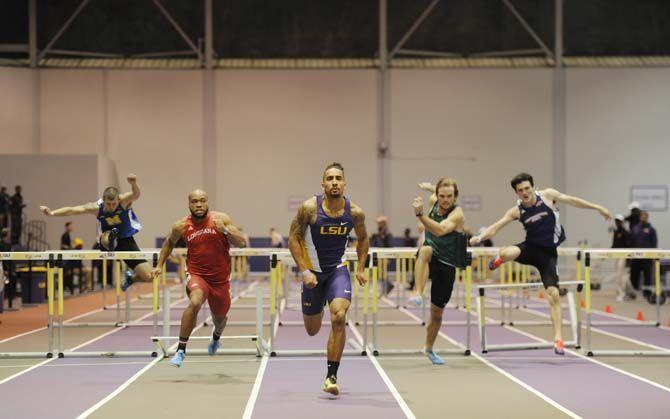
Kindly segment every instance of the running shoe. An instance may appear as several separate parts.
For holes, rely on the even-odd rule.
[[[444,365],[445,361],[432,350],[424,350],[424,352],[429,359],[432,363],[434,365]]]
[[[561,339],[557,339],[554,343],[554,350],[555,354],[560,355],[565,355],[565,350],[564,343]]]
[[[334,375],[330,375],[332,376],[327,377],[324,383],[323,387],[323,391],[327,393],[329,393],[333,395],[339,395],[339,388],[337,384],[337,377]]]
[[[171,365],[180,368],[185,358],[185,352],[182,350],[178,350],[170,361]]]

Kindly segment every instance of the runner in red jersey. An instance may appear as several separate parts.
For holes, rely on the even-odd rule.
[[[207,193],[198,189],[189,194],[189,208],[191,215],[178,220],[172,227],[170,234],[163,244],[157,266],[152,272],[154,278],[162,272],[162,267],[177,243],[182,238],[188,248],[187,257],[187,294],[189,298],[189,304],[182,314],[178,351],[169,363],[180,368],[185,357],[186,345],[191,333],[195,326],[198,312],[206,299],[209,303],[214,324],[213,335],[208,347],[208,353],[213,356],[220,346],[219,339],[226,324],[231,301],[230,296],[230,243],[241,248],[245,245],[244,235],[233,224],[229,216],[224,213],[209,211]]]

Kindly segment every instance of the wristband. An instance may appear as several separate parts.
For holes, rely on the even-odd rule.
[[[300,272],[299,274],[303,277],[307,274],[312,272],[308,269],[305,270]]]

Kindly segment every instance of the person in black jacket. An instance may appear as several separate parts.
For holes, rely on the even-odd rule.
[[[2,263],[2,268],[5,278],[0,278],[0,280],[5,282],[5,289],[8,302],[8,307],[10,310],[13,306],[13,301],[16,294],[16,281],[14,260],[4,260]],[[2,228],[0,235],[0,252],[8,252],[12,251],[12,248],[10,240],[10,231],[6,228]]]
[[[631,243],[633,248],[657,248],[657,235],[655,230],[648,221],[650,216],[647,211],[641,211],[639,223],[631,230]],[[638,291],[640,288],[640,275],[642,272],[644,280],[643,284],[650,287],[652,283],[652,260],[648,259],[632,259],[631,266],[630,278],[632,286]],[[650,295],[650,291],[644,290],[643,295],[647,296]]]
[[[376,218],[378,229],[377,227],[377,232],[370,236],[370,247],[382,247],[384,248],[393,247],[393,237],[388,228],[388,218],[383,215]],[[379,270],[378,268],[379,275],[378,279],[384,284],[384,294],[386,295],[393,290],[394,286],[389,280],[388,275],[388,259],[380,259],[379,262]]]
[[[18,184],[15,188],[15,194],[10,197],[9,206],[11,218],[11,244],[19,244],[22,230],[22,213],[25,206],[22,194],[22,187]]]
[[[627,299],[635,299],[635,294],[632,290],[626,274],[626,259],[616,259],[616,272],[614,276],[617,284],[617,301],[621,302]],[[631,237],[630,233],[625,226],[625,217],[621,214],[616,214],[614,221],[614,226],[609,229],[612,235],[612,248],[626,248],[631,247]]]

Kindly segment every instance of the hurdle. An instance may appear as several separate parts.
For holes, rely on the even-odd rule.
[[[379,255],[384,255],[388,257],[397,257],[392,251],[381,249],[376,249],[372,254],[372,264],[371,271],[372,279],[371,283],[372,287],[372,304],[368,303],[370,298],[366,287],[363,287],[364,313],[364,331],[363,336],[364,340],[363,344],[374,356],[423,354],[421,349],[380,348],[378,342],[379,328],[385,326],[409,325],[416,326],[424,326],[425,325],[417,321],[405,322],[381,322],[377,320],[378,308],[379,305],[376,284]],[[455,325],[466,326],[466,345],[465,349],[442,349],[434,351],[439,354],[450,355],[470,355],[471,351],[471,298],[472,266],[467,266],[463,271],[465,294],[465,300],[466,318],[465,322],[451,322],[443,321],[441,325],[457,324]],[[385,297],[383,299],[389,308],[396,308],[391,300]],[[372,328],[371,329],[372,340],[368,343],[367,334],[368,327]],[[371,325],[369,324],[367,316],[368,311],[371,311]],[[400,310],[413,317],[412,313],[401,307]],[[413,253],[408,254],[404,253],[405,258],[409,258],[413,257]]]
[[[482,353],[487,353],[491,351],[519,350],[549,348],[553,347],[553,343],[530,342],[528,343],[503,344],[487,344],[486,333],[486,316],[485,303],[486,291],[490,289],[497,289],[506,290],[520,288],[531,288],[544,286],[540,283],[519,283],[517,284],[499,284],[477,285],[477,300],[476,305],[478,317],[478,328],[480,336],[480,341]],[[570,323],[573,334],[573,340],[565,342],[565,346],[577,348],[581,347],[581,322],[579,312],[575,303],[574,293],[570,291],[567,296],[569,305]],[[585,286],[585,281],[563,281],[560,285],[576,288],[578,292]]]
[[[624,356],[661,357],[670,356],[670,349],[657,347],[653,350],[607,350],[593,349],[591,337],[593,326],[633,326],[660,327],[660,319],[661,282],[660,273],[660,263],[659,259],[670,258],[670,250],[630,249],[586,249],[584,259],[584,280],[586,289],[585,296],[586,326],[586,352],[589,357],[598,356]],[[647,259],[654,260],[655,283],[654,290],[656,298],[656,321],[648,322],[636,321],[616,321],[596,322],[592,321],[592,305],[590,288],[591,278],[591,259]]]

